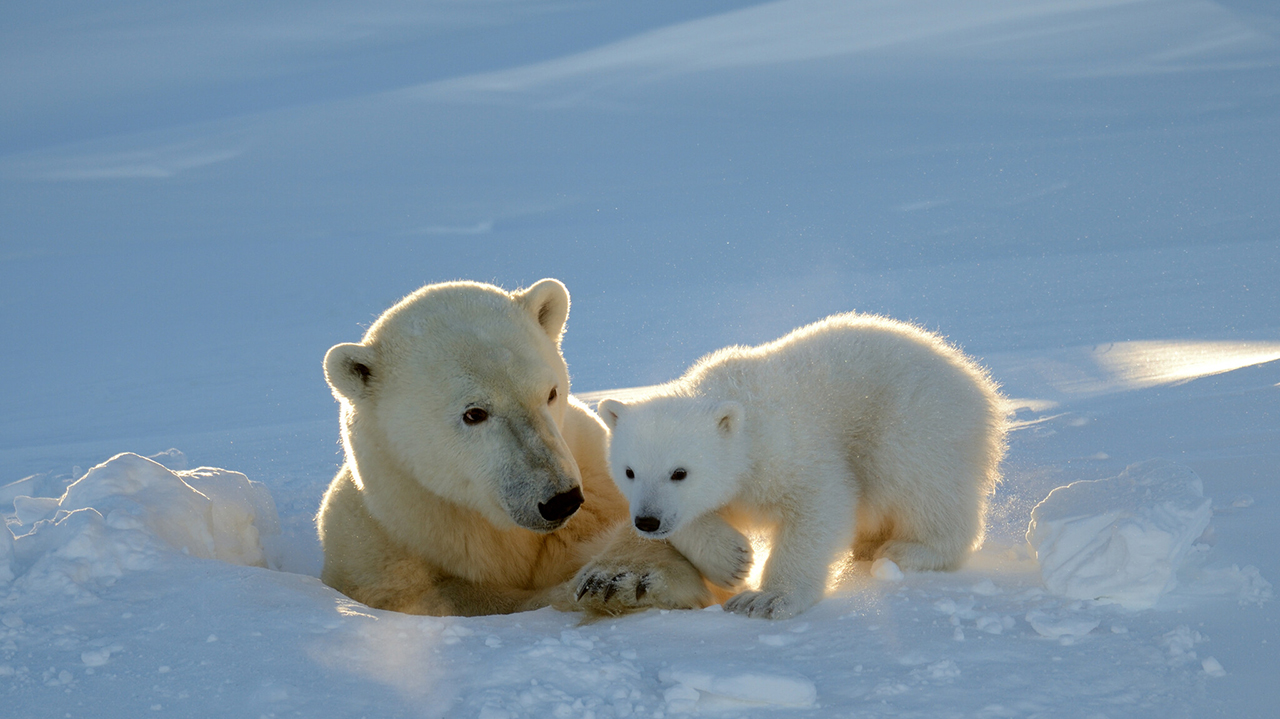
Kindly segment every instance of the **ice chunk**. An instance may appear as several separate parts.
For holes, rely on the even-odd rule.
[[[984,578],[970,588],[970,591],[983,596],[996,596],[1002,593],[999,588],[990,578]]]
[[[112,654],[124,650],[120,644],[115,644],[110,646],[87,650],[81,653],[81,658],[83,663],[89,667],[96,667],[105,665],[110,659]]]
[[[1179,666],[1195,661],[1197,657],[1194,647],[1207,640],[1205,636],[1185,625],[1181,625],[1161,636],[1160,643],[1167,652],[1169,666]]]
[[[1226,671],[1222,666],[1220,662],[1213,657],[1206,657],[1202,662],[1202,667],[1206,674],[1212,677],[1221,677],[1226,675]]]
[[[979,617],[976,622],[976,628],[986,633],[993,634],[1000,634],[1006,629],[1012,628],[1015,622],[1012,618],[1007,616],[1003,617],[997,614],[987,614]]]
[[[882,581],[897,582],[902,581],[906,577],[897,564],[888,558],[881,557],[872,562],[871,571],[872,576]]]
[[[960,670],[953,660],[947,659],[929,665],[923,671],[912,672],[918,676],[922,676],[929,679],[938,680],[953,679],[960,676]]]
[[[698,709],[741,708],[745,705],[770,706],[801,708],[814,706],[817,696],[816,686],[810,679],[794,672],[776,667],[751,667],[729,664],[712,667],[677,664],[660,671],[659,677],[663,682],[676,684],[664,695],[669,701],[669,709],[676,712],[693,710],[695,703]]]
[[[1204,555],[1197,555],[1193,552],[1188,554],[1188,560],[1179,571],[1179,585],[1175,594],[1182,596],[1233,596],[1242,604],[1261,604],[1273,597],[1272,585],[1262,577],[1258,569],[1251,565],[1241,566],[1214,567],[1196,566],[1193,558],[1204,561]]]
[[[1056,639],[1082,637],[1093,631],[1100,623],[1099,619],[1069,612],[1054,614],[1038,610],[1032,610],[1026,615],[1025,619],[1039,635]]]
[[[1035,549],[1046,588],[1052,593],[1074,599],[1101,599],[1135,609],[1149,608],[1175,584],[1175,573],[1193,542],[1203,533],[1211,518],[1211,500],[1203,496],[1201,480],[1188,468],[1162,459],[1128,466],[1119,476],[1106,479],[1076,482],[1054,490],[1033,509],[1026,538]]]

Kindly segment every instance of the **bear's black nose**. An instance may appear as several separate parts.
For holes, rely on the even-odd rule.
[[[576,487],[568,491],[557,494],[545,503],[538,503],[538,509],[543,518],[549,521],[559,521],[571,516],[584,503],[584,498],[580,488]]]
[[[635,527],[641,531],[648,532],[653,532],[658,530],[661,524],[659,518],[648,516],[635,517],[634,523]]]

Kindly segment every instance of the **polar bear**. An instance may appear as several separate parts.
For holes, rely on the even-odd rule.
[[[341,435],[346,461],[326,492],[316,520],[324,555],[321,581],[372,607],[419,614],[460,615],[507,613],[549,605],[611,614],[649,607],[701,607],[711,602],[710,590],[697,570],[667,543],[643,539],[629,529],[625,501],[607,476],[606,431],[596,415],[569,394],[569,375],[559,347],[569,308],[569,294],[560,282],[549,278],[516,293],[469,281],[425,286],[388,310],[371,326],[360,343],[337,344],[324,357],[325,376],[341,406]],[[602,574],[616,579],[610,591],[594,591]]]
[[[668,538],[710,581],[725,587],[738,587],[751,565],[751,547],[737,527],[756,522],[774,527],[773,543],[758,591],[742,591],[725,603],[724,609],[754,617],[786,618],[807,610],[823,597],[831,565],[851,548],[857,559],[889,558],[906,569],[955,570],[982,539],[986,502],[996,483],[1005,446],[1006,419],[998,389],[982,368],[937,336],[910,325],[878,316],[841,313],[797,330],[776,341],[756,347],[729,347],[702,358],[682,377],[631,403],[604,398],[596,408],[611,432],[609,458],[614,479],[629,502],[633,525],[643,537]]]

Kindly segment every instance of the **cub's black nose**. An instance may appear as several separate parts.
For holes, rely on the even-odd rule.
[[[641,531],[648,532],[653,532],[658,530],[661,524],[659,518],[648,516],[635,517],[634,523],[635,527]]]
[[[538,503],[538,509],[542,517],[549,521],[559,521],[571,516],[584,503],[584,498],[580,488],[576,487],[568,491],[557,494],[545,503]]]

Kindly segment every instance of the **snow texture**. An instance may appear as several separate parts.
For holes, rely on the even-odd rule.
[[[1212,517],[1211,500],[1203,496],[1202,481],[1189,469],[1161,459],[1128,466],[1120,475],[1107,479],[1080,481],[1055,489],[1033,509],[1026,537],[1035,550],[1045,585],[1051,592],[1072,599],[1110,600],[1133,610],[1153,607],[1159,598],[1176,585],[1176,573],[1193,542],[1203,534]]]
[[[659,680],[676,685],[663,692],[669,710],[673,713],[688,713],[700,710],[746,709],[753,705],[804,708],[813,706],[817,697],[816,688],[812,680],[781,667],[746,667],[732,663],[715,666],[676,664],[659,672]]]
[[[70,0],[6,5],[0,38],[0,374],[8,378],[0,426],[0,715],[18,717],[433,717],[645,719],[683,714],[734,717],[1271,717],[1279,704],[1280,438],[1280,5],[1264,0],[651,0],[641,3],[554,0],[299,2]],[[957,573],[891,572],[888,564],[842,562],[825,600],[793,621],[755,622],[720,611],[652,612],[589,624],[551,609],[500,617],[413,617],[368,609],[323,586],[313,515],[341,460],[336,406],[320,369],[327,348],[358,339],[377,314],[422,284],[463,278],[524,287],[546,276],[565,281],[574,301],[563,346],[577,393],[589,396],[670,381],[703,354],[731,344],[755,345],[838,311],[877,312],[940,332],[987,365],[1007,396],[1014,429],[983,545]],[[1062,487],[1035,518],[1061,535],[1034,548],[1026,542],[1033,509]]]

